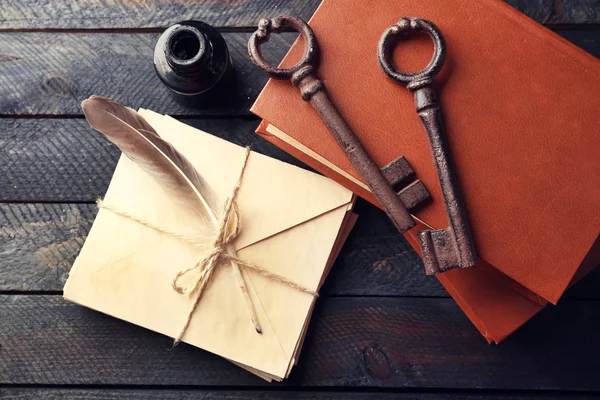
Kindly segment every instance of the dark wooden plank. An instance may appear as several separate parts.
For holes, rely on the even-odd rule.
[[[264,17],[272,17],[284,13],[294,14],[308,20],[322,0],[247,0],[237,1],[193,0],[178,0],[174,1],[154,0],[135,1],[123,0],[110,1],[82,0],[3,0],[0,5],[0,29],[105,29],[140,28],[163,28],[178,21],[193,19],[201,20],[218,27],[237,28],[256,26],[259,20]]]
[[[0,28],[5,29],[50,29],[149,28],[165,27],[174,22],[187,19],[199,19],[220,27],[237,27],[254,26],[261,17],[292,13],[308,20],[321,0],[300,0],[222,1],[206,0],[193,2],[184,0],[166,2],[159,0],[147,0],[143,2],[133,2],[126,0],[103,2],[91,0],[3,0],[0,6]],[[600,22],[600,0],[507,0],[507,2],[538,22],[557,24],[591,24]]]
[[[65,204],[61,205],[51,204],[0,204],[0,291],[61,291],[69,271],[85,240],[96,213],[95,205],[75,204]]]
[[[0,201],[83,201],[92,202],[105,193],[120,153],[116,147],[90,128],[84,119],[0,119],[0,158],[5,160],[0,167]],[[93,204],[28,204],[0,204],[0,253],[5,254],[0,260],[0,291],[54,291],[61,290],[69,270],[90,228],[96,213]],[[379,210],[361,202],[356,209],[362,215],[341,254],[323,290],[324,294],[406,295],[415,296],[446,296],[446,292],[435,278],[424,276],[420,260],[401,235],[397,233]],[[241,145],[251,145],[254,150],[296,165],[303,165],[253,132],[258,120],[228,119],[195,119],[184,121],[194,126]]]
[[[546,310],[499,346],[488,345],[454,303],[450,299],[332,298],[319,300],[300,362],[284,385],[291,387],[354,387],[557,390],[600,390],[597,372],[600,367],[600,342],[596,339],[600,324],[599,302],[570,301]],[[195,386],[229,385],[260,386],[265,383],[217,356],[183,344],[169,351],[170,339],[149,331],[67,302],[58,296],[22,296],[2,295],[0,302],[0,384],[186,385]]]
[[[56,201],[92,201],[103,194],[106,190],[121,152],[101,135],[91,129],[85,119],[0,119],[0,156],[2,160],[0,167],[0,200],[5,201],[46,201],[56,198]]]
[[[173,115],[249,115],[249,108],[267,80],[266,76],[248,60],[246,47],[249,33],[225,33],[225,38],[229,43],[237,73],[238,80],[227,87],[211,105],[203,108],[191,108],[178,103],[160,82],[155,73],[152,58],[153,46],[159,34],[22,33],[0,33],[0,115],[81,115],[80,102],[92,94],[105,95],[134,108],[143,107]],[[600,56],[600,30],[588,31],[558,31],[565,37],[594,55]],[[267,46],[268,57],[279,60],[286,53],[296,34],[286,33],[274,37]]]
[[[27,203],[23,204],[0,204],[0,291],[6,292],[17,291],[61,291],[69,271],[84,242],[96,214],[96,207],[92,204],[45,204]],[[447,293],[434,277],[425,276],[421,260],[402,236],[396,231],[383,212],[362,201],[357,206],[356,210],[360,215],[356,226],[350,235],[321,291],[324,296],[354,295],[385,296],[447,297]],[[597,269],[565,294],[564,299],[599,299],[600,269]]]
[[[0,119],[0,193],[0,201],[92,202],[105,194],[120,152],[81,119]],[[0,291],[60,291],[68,272],[92,224],[96,211],[92,204],[29,204],[0,204],[0,283]],[[356,210],[361,215],[323,289],[323,294],[336,295],[448,296],[436,279],[424,276],[420,260],[403,238],[393,227],[381,211],[363,202],[358,202]],[[253,133],[258,120],[230,119],[191,119],[184,122],[241,145],[251,145],[253,149],[267,155],[301,166],[299,162]],[[600,298],[600,293],[596,290],[600,277],[600,273],[594,273],[566,295],[571,298]]]
[[[139,400],[173,400],[186,399],[209,400],[246,400],[250,399],[273,400],[285,399],[290,400],[388,400],[396,399],[401,400],[484,400],[488,399],[505,400],[543,400],[562,399],[566,398],[565,394],[560,393],[539,395],[535,394],[522,395],[498,392],[481,394],[465,393],[444,393],[443,391],[434,393],[427,393],[404,391],[394,393],[384,392],[356,393],[341,391],[328,392],[286,391],[279,390],[259,391],[254,390],[240,391],[183,390],[145,389],[122,389],[104,388],[100,389],[60,388],[0,388],[0,398],[7,400],[40,399],[46,400],[65,399],[90,400],[119,400],[124,399]],[[580,400],[596,398],[592,396],[576,395],[569,393],[568,398],[572,400]]]
[[[74,33],[0,33],[0,114],[11,115],[43,114],[48,115],[81,115],[80,102],[92,94],[103,95],[134,108],[142,107],[173,115],[249,115],[249,108],[267,80],[266,75],[249,61],[247,54],[247,43],[250,33],[223,33],[230,48],[236,75],[211,103],[201,108],[194,108],[180,104],[161,83],[155,72],[153,62],[153,49],[159,34],[153,33],[138,34]],[[297,35],[293,33],[284,33],[273,38],[265,50],[271,59],[282,59]]]
[[[18,119],[7,118],[0,121],[0,201],[11,201],[92,202],[105,193],[121,152],[99,133],[90,128],[85,119]],[[240,145],[251,146],[254,150],[289,163],[302,164],[253,132],[260,121],[257,119],[229,118],[225,119],[183,119],[188,124]]]
[[[0,204],[0,287],[0,291],[61,291],[70,269],[83,244],[95,217],[96,207],[92,204],[50,204],[27,203],[23,204]],[[393,295],[416,296],[448,296],[435,278],[425,276],[420,259],[401,235],[396,232],[382,212],[364,202],[358,208],[361,217],[343,249],[322,291],[323,295]]]
[[[506,2],[538,22],[548,24],[595,24],[600,22],[600,1],[596,0],[576,0],[572,1],[568,0],[505,0]]]

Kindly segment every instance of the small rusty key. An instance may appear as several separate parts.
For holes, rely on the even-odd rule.
[[[444,38],[438,27],[429,21],[417,18],[404,17],[397,24],[390,26],[383,34],[378,45],[378,55],[381,66],[385,74],[392,79],[404,85],[414,93],[417,112],[427,133],[431,146],[449,221],[449,227],[443,230],[428,230],[419,232],[418,236],[422,250],[426,273],[430,275],[456,268],[463,268],[471,266],[477,261],[476,253],[463,206],[460,200],[457,184],[448,162],[443,140],[443,130],[441,110],[432,86],[435,77],[441,70],[445,61],[446,51]],[[434,54],[429,64],[420,72],[409,74],[401,73],[394,67],[392,56],[395,40],[408,33],[426,31],[434,41]]]
[[[393,187],[414,172],[404,157],[399,158],[380,170],[368,154],[326,93],[324,85],[315,75],[314,65],[318,50],[315,36],[308,24],[298,17],[287,15],[282,15],[273,19],[262,19],[257,30],[251,37],[248,44],[248,51],[252,62],[267,73],[272,78],[283,80],[290,79],[293,85],[299,88],[304,100],[310,102],[345,153],[399,231],[404,233],[416,224],[407,209],[413,207],[430,196],[421,181],[417,180],[396,194]],[[303,36],[306,45],[304,53],[298,64],[291,68],[283,69],[276,68],[265,61],[260,50],[260,45],[268,41],[272,33],[278,33],[287,28],[291,28],[297,31]]]

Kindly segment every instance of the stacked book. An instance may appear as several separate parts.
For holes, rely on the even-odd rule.
[[[498,343],[550,303],[556,304],[565,290],[600,263],[600,141],[596,130],[600,122],[600,61],[498,0],[377,1],[376,5],[359,0],[324,0],[309,23],[317,38],[320,52],[319,78],[326,84],[326,90],[374,161],[382,167],[403,154],[431,194],[432,201],[415,212],[419,225],[404,235],[419,252],[416,232],[428,228],[443,229],[449,225],[427,137],[415,112],[413,95],[385,76],[377,58],[378,41],[387,27],[408,14],[433,21],[443,33],[447,44],[447,62],[437,80],[446,131],[447,143],[481,261],[474,266],[437,275],[438,279],[488,341]],[[264,119],[256,131],[269,141],[378,206],[375,199],[310,104],[304,102],[289,81],[270,80],[251,110]],[[398,67],[408,71],[420,70],[431,59],[431,40],[425,35],[399,45],[393,59]],[[280,67],[292,67],[304,50],[303,40],[296,41]]]

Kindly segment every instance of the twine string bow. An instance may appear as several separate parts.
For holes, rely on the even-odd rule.
[[[228,249],[241,232],[240,215],[237,200],[250,153],[249,147],[247,147],[244,161],[237,181],[230,196],[227,200],[219,224],[219,228],[207,254],[199,261],[192,266],[178,272],[172,282],[172,289],[180,294],[186,294],[194,299],[191,307],[183,326],[174,340],[174,345],[178,344],[188,328],[197,307],[207,286],[211,279],[216,268],[227,263],[235,262],[240,266],[248,268],[269,279],[318,298],[318,293],[294,282],[282,276],[269,271],[258,265],[244,261],[235,255],[235,251]],[[105,209],[167,235],[182,240],[197,248],[206,249],[206,244],[184,235],[169,230],[137,217],[98,200],[98,208]],[[194,270],[200,271],[192,285],[185,287],[180,284],[180,279]]]

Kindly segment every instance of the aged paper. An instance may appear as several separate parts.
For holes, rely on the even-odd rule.
[[[351,192],[329,179],[253,152],[250,157],[238,201],[241,212],[242,234],[236,239],[235,246],[239,257],[316,291],[332,261],[331,256],[339,245],[338,236],[348,220],[354,197]],[[64,294],[66,299],[172,337],[176,336],[187,316],[193,300],[172,290],[171,283],[177,272],[194,264],[202,257],[201,251],[177,239],[163,234],[101,208],[66,284]],[[263,333],[259,335],[252,327],[241,294],[233,276],[231,266],[225,264],[217,269],[182,340],[215,353],[252,370],[267,379],[281,379],[286,377],[295,361],[314,302],[313,297],[250,271],[243,272]],[[244,149],[167,117],[147,110],[139,111],[162,137],[171,143],[190,160],[223,202],[229,196],[238,176],[244,155]],[[104,202],[167,229],[202,238],[208,231],[175,206],[157,183],[126,157],[121,157]]]

